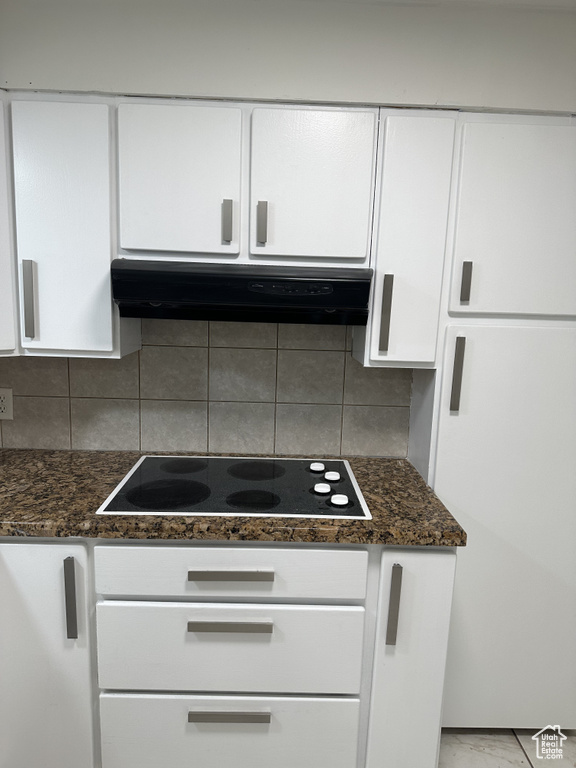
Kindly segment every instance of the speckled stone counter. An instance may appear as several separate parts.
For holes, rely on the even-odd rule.
[[[135,452],[50,451],[0,449],[0,536],[71,537],[145,539],[279,541],[434,546],[464,546],[467,535],[407,460],[353,457],[348,459],[373,517],[370,521],[356,520],[232,517],[135,516],[95,515],[95,511],[142,455]]]

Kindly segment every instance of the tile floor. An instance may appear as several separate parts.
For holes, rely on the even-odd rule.
[[[562,733],[568,737],[563,744],[563,754],[561,759],[538,759],[536,753],[536,742],[531,739],[536,730],[484,730],[444,729],[442,734],[439,763],[439,768],[536,768],[540,766],[553,764],[561,768],[576,768],[576,730],[562,729]]]

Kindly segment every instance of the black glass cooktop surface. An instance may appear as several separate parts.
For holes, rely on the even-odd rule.
[[[221,516],[320,517],[356,519],[371,519],[370,514],[348,463],[342,460],[210,457],[144,456],[134,467],[98,510],[97,514]]]

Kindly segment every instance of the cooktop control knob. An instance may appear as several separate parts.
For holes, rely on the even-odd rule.
[[[327,471],[324,476],[327,481],[331,482],[335,482],[340,480],[341,478],[340,473],[336,471]]]
[[[343,494],[334,494],[330,500],[333,505],[338,506],[346,506],[349,504],[349,500],[347,496]]]
[[[331,492],[331,488],[329,484],[325,483],[318,483],[314,485],[314,492],[318,494],[328,494]]]
[[[324,472],[325,468],[324,464],[320,462],[312,462],[310,466],[310,470],[313,472]]]

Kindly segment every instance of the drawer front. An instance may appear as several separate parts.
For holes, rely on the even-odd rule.
[[[360,607],[152,603],[113,601],[97,604],[97,617],[99,676],[100,687],[105,689],[146,690],[330,693],[355,694],[359,692],[362,654],[364,609]]]
[[[356,768],[359,703],[357,699],[246,697],[208,697],[102,694],[101,699],[102,753],[102,768],[158,768],[163,765],[173,768],[276,768]],[[257,718],[264,722],[248,722]]]
[[[274,598],[360,600],[365,598],[368,556],[366,551],[309,550],[262,548],[246,549],[229,547],[207,548],[99,546],[95,548],[96,591],[103,596],[187,598],[193,599],[225,597]]]

